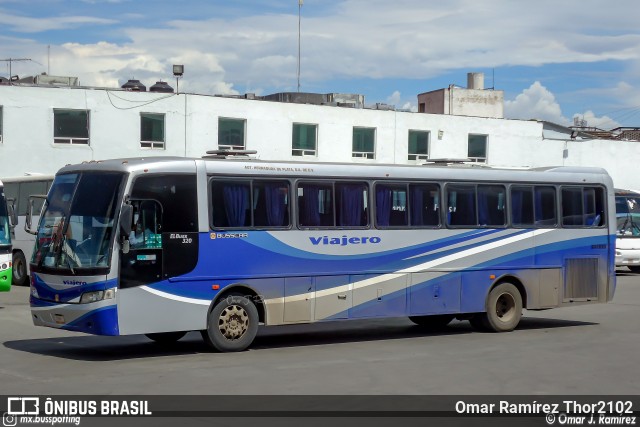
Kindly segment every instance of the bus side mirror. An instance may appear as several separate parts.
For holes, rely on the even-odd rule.
[[[121,237],[129,239],[128,238],[132,230],[133,210],[133,206],[129,204],[124,204],[121,209],[119,224],[120,231]]]
[[[24,230],[28,233],[33,235],[37,235],[37,230],[32,230],[32,225],[33,211],[35,207],[35,203],[36,199],[42,200],[42,203],[38,203],[42,206],[47,196],[43,195],[30,195],[28,199],[28,204],[26,213]]]
[[[15,199],[11,198],[7,200],[7,208],[9,216],[10,222],[11,227],[15,227],[18,223],[18,217],[17,213],[15,209]]]

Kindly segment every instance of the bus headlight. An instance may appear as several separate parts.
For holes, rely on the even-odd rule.
[[[91,303],[107,299],[113,299],[115,296],[115,289],[112,288],[105,291],[94,291],[85,293],[81,295],[80,302],[82,304]]]

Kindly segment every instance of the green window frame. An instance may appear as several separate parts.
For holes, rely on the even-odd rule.
[[[428,155],[430,135],[430,131],[413,130],[409,130],[408,137],[408,160],[424,160],[428,159]]]
[[[487,151],[488,135],[480,134],[468,134],[468,157],[472,162],[481,163],[487,163]]]
[[[159,149],[165,149],[165,114],[157,113],[141,113],[141,127],[140,148]]]
[[[292,156],[317,156],[317,136],[318,124],[293,123],[292,130]]]
[[[244,150],[246,145],[246,120],[244,119],[222,117],[218,117],[218,148],[222,150]]]
[[[84,145],[89,145],[89,110],[54,109],[54,144]]]
[[[375,146],[376,128],[362,127],[353,127],[352,154],[352,158],[358,158],[375,159]]]

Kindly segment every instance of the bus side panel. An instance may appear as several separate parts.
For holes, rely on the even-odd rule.
[[[180,296],[164,291],[160,291],[148,286],[131,288],[118,290],[118,320],[121,335],[163,332],[199,330],[206,329],[208,311],[211,301],[194,299]],[[181,286],[180,282],[174,285]]]
[[[409,314],[414,315],[428,315],[435,314],[456,313],[460,312],[461,304],[461,273],[457,272],[453,273],[441,272],[433,271],[435,272],[415,273],[411,274],[410,301],[410,307]]]
[[[390,317],[399,317],[407,315],[407,285],[408,275],[394,274],[387,274],[385,275],[357,275],[351,276],[351,281],[353,288],[353,307],[350,311],[349,316],[351,318]]]

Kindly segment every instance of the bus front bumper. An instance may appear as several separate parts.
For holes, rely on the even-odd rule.
[[[32,318],[34,325],[87,333],[97,335],[119,335],[117,311],[116,299],[97,301],[97,302],[81,304],[77,303],[58,303],[39,299],[31,295],[30,300]]]

